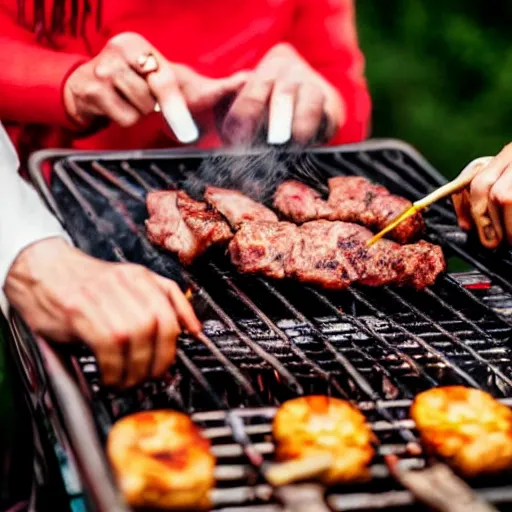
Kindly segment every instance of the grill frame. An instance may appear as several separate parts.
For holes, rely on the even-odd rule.
[[[89,160],[95,158],[101,159],[102,161],[115,160],[161,159],[185,157],[199,158],[212,155],[212,151],[192,151],[186,149],[173,151],[164,150],[156,151],[102,152],[48,151],[40,152],[32,156],[29,165],[30,176],[44,199],[60,220],[64,222],[64,217],[53,197],[40,172],[41,165],[44,161],[57,160],[66,156],[71,156],[73,161]],[[324,148],[312,150],[312,154],[332,153],[334,151],[349,152],[370,151],[382,149],[401,151],[414,160],[430,174],[432,179],[438,186],[447,181],[410,146],[400,141],[383,140],[381,141],[371,141],[360,144],[349,145],[338,148]],[[412,498],[401,495],[404,503]],[[216,153],[221,154],[231,153],[223,150]],[[90,405],[84,402],[84,407],[86,411]],[[361,296],[357,297],[358,291],[356,291],[356,299],[361,300]],[[60,389],[59,393],[66,393],[66,390]],[[117,510],[127,510],[122,507]],[[85,388],[81,387],[83,392]]]

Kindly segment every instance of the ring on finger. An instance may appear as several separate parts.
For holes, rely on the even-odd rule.
[[[139,67],[140,71],[146,75],[158,70],[158,62],[155,56],[150,51],[139,56],[137,63]]]

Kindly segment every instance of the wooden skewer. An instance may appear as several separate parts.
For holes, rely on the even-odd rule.
[[[443,198],[453,194],[467,187],[479,171],[491,161],[492,157],[481,157],[471,162],[464,170],[461,176],[446,184],[437,189],[425,197],[415,202],[405,211],[394,219],[383,229],[371,238],[367,243],[367,247],[369,247],[386,235],[402,222],[409,217],[420,211],[425,209],[434,203]],[[464,171],[470,167],[473,171],[465,175]]]

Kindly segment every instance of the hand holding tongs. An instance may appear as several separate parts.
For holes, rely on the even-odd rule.
[[[491,161],[493,157],[482,157],[472,161],[471,163],[467,165],[460,175],[452,181],[442,186],[423,198],[415,202],[404,212],[391,221],[387,226],[374,236],[367,242],[367,246],[371,246],[380,239],[395,228],[399,224],[407,218],[424,209],[441,199],[460,191],[468,186],[479,171]]]

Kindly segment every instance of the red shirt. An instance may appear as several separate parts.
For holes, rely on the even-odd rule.
[[[87,59],[98,53],[109,39],[119,33],[130,31],[140,33],[171,61],[182,63],[207,76],[222,77],[243,69],[253,69],[269,49],[280,42],[288,42],[339,91],[347,106],[347,121],[331,143],[360,141],[367,135],[371,107],[363,72],[364,60],[358,46],[352,0],[85,0],[90,9],[89,16],[84,16],[82,7],[77,19],[77,28],[83,27],[83,35],[73,36],[69,34],[71,1],[66,1],[66,33],[53,35],[54,49],[46,41],[38,39],[32,29],[33,21],[32,0],[26,0],[25,27],[17,15],[18,0],[0,0],[0,117],[22,156],[38,147],[72,147],[78,149],[115,149],[168,147],[176,144],[167,137],[168,132],[160,115],[152,114],[128,130],[113,124],[92,136],[79,138],[66,129],[69,125],[62,99],[62,87],[69,74]],[[211,121],[198,146],[213,147],[221,144]],[[47,26],[51,25],[53,0],[45,1]],[[98,1],[102,5],[99,29],[97,24]]]

